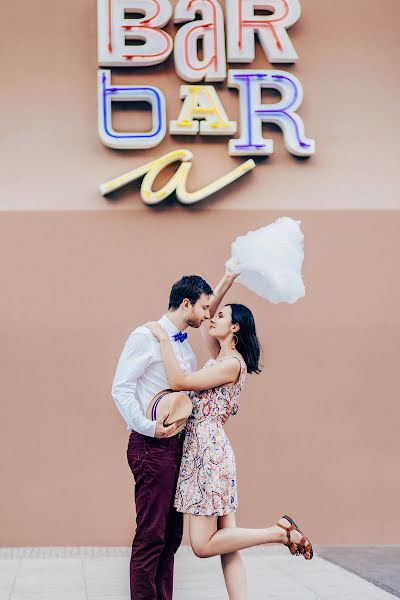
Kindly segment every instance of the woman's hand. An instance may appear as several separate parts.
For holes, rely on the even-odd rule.
[[[226,267],[225,274],[225,278],[232,283],[237,278],[240,273],[241,272],[235,272],[232,270],[227,266]]]
[[[167,333],[159,323],[155,321],[152,321],[145,324],[145,327],[147,327],[158,341],[160,341],[160,342],[165,339],[169,339]]]
[[[225,268],[224,279],[228,284],[230,286],[232,285],[236,278],[240,275],[240,271],[239,264],[234,258],[230,258],[225,264]]]

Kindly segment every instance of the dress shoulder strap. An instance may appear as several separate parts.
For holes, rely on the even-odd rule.
[[[242,383],[244,382],[247,372],[247,366],[243,358],[238,359],[241,365],[241,368],[239,376],[238,383],[244,384]]]

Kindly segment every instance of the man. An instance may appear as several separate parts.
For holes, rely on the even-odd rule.
[[[135,479],[136,531],[132,546],[130,569],[131,600],[172,600],[174,556],[181,543],[183,531],[183,515],[175,510],[173,505],[183,446],[183,434],[169,437],[178,427],[174,424],[163,426],[168,414],[161,415],[156,421],[148,420],[145,415],[151,400],[160,391],[169,387],[162,362],[159,343],[146,327],[140,326],[131,333],[122,352],[117,368],[112,388],[112,394],[117,406],[131,433],[127,453],[129,464]],[[170,295],[168,312],[158,321],[172,338],[175,355],[182,369],[187,373],[196,370],[196,358],[183,332],[188,327],[199,328],[204,321],[214,315],[222,299],[232,284],[236,276],[227,270],[214,293],[208,283],[199,276],[184,276],[172,286]]]

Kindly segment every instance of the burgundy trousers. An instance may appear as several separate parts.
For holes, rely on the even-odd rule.
[[[154,438],[132,432],[129,439],[127,454],[129,464],[135,480],[136,531],[132,546],[130,569],[131,600],[172,600],[173,586],[174,556],[181,543],[183,532],[183,514],[177,512],[173,505],[182,454],[183,438],[174,437],[162,439]]]

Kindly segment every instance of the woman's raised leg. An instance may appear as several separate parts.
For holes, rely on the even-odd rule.
[[[246,569],[239,550],[231,553],[221,555],[221,564],[228,594],[230,600],[247,600],[247,578]],[[218,517],[217,526],[219,530],[229,527],[236,527],[235,513],[229,513],[231,514]]]
[[[203,516],[189,514],[189,526],[191,546],[195,554],[201,558],[206,558],[218,555],[229,554],[246,548],[269,543],[287,543],[287,536],[285,531],[276,525],[263,529],[252,529],[233,527],[228,527],[218,530],[217,523],[217,517],[211,516]],[[291,531],[291,539],[292,543],[297,544],[301,541],[302,536],[297,530]],[[291,525],[284,519],[280,519],[280,523],[284,525]]]

